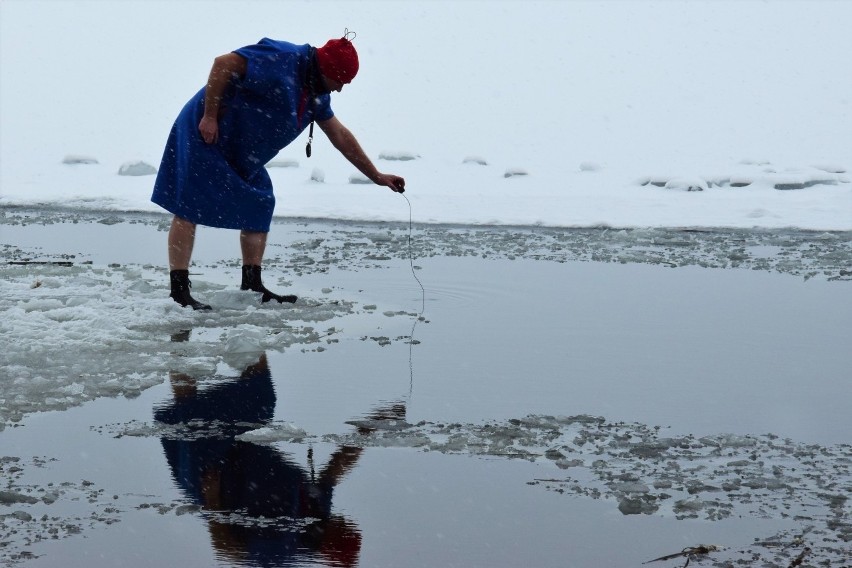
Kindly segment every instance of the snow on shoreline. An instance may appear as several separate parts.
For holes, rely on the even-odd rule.
[[[268,170],[276,188],[277,203],[274,216],[360,221],[406,221],[410,218],[419,223],[569,227],[661,227],[796,228],[809,230],[852,231],[852,183],[845,164],[779,165],[752,159],[709,167],[678,167],[651,173],[592,162],[531,167],[489,163],[485,157],[468,157],[453,163],[408,152],[383,152],[377,163],[381,169],[403,175],[407,179],[411,210],[387,189],[374,186],[336,155],[307,164],[292,158],[279,158],[269,163]],[[128,160],[120,164],[100,163],[96,156],[69,154],[64,160],[17,178],[7,175],[0,196],[0,206],[53,206],[110,211],[163,212],[149,200],[156,168],[141,160]]]

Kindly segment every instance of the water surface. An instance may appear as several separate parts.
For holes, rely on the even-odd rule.
[[[3,560],[27,566],[518,566],[630,566],[698,544],[720,545],[713,562],[757,557],[769,565],[785,566],[810,543],[814,561],[840,559],[848,550],[852,419],[847,376],[852,360],[848,349],[850,236],[845,234],[578,230],[442,227],[415,228],[410,247],[407,226],[292,221],[275,223],[268,252],[267,285],[300,294],[300,306],[253,309],[234,289],[240,268],[235,232],[200,231],[193,278],[198,296],[220,307],[213,315],[169,316],[126,334],[116,327],[114,347],[94,347],[85,356],[56,346],[51,355],[28,362],[39,388],[11,375],[3,378],[2,470],[9,495],[0,505]],[[34,289],[41,302],[8,296],[9,310],[29,301],[32,316],[58,314],[117,289],[155,310],[163,293],[164,218],[9,210],[0,226],[6,260],[69,261],[74,265],[8,264],[3,277],[10,286],[37,278],[76,283],[70,292],[88,298],[51,304],[63,289]],[[26,334],[7,342],[6,368],[18,373],[27,365]],[[136,373],[153,379],[117,393]],[[425,294],[411,274],[410,252]]]

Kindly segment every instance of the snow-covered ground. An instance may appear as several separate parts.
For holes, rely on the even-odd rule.
[[[852,76],[847,71],[852,45],[852,4],[843,1],[799,2],[618,2],[216,2],[214,11],[194,2],[10,1],[3,2],[0,35],[0,205],[46,203],[93,208],[148,210],[153,177],[118,175],[123,166],[141,162],[157,168],[168,129],[185,100],[204,83],[213,57],[266,36],[317,45],[352,28],[361,56],[361,71],[353,84],[333,96],[333,107],[383,169],[406,176],[415,221],[484,224],[539,224],[556,226],[787,227],[827,230],[852,230]],[[276,215],[372,220],[407,220],[408,207],[388,191],[349,182],[355,171],[319,133],[311,159],[304,157],[305,135],[280,153],[279,160],[293,167],[271,168],[278,198]],[[63,164],[73,158],[93,158],[97,164]]]

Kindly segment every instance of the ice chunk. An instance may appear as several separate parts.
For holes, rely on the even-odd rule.
[[[409,152],[398,151],[396,152],[384,152],[380,153],[379,158],[384,160],[395,161],[409,161],[414,160],[420,157],[419,155]]]
[[[650,492],[650,488],[645,484],[641,482],[635,481],[628,481],[626,482],[618,483],[614,485],[613,489],[621,493],[637,493],[642,494]]]
[[[528,172],[524,169],[520,168],[508,168],[504,174],[504,178],[508,178],[522,176],[527,176]]]
[[[98,160],[93,157],[85,155],[76,155],[72,154],[64,156],[62,163],[74,165],[75,164],[97,164]]]
[[[748,176],[732,176],[730,179],[730,187],[745,187],[750,185],[753,183],[753,179]]]
[[[349,176],[349,184],[369,184],[374,183],[362,174],[356,173]]]
[[[243,310],[253,306],[259,306],[261,293],[238,290],[223,290],[212,295],[210,301],[215,304],[217,308],[229,308],[237,310]]]
[[[75,382],[62,388],[58,391],[71,395],[81,395],[85,390],[85,385]]]
[[[584,461],[581,459],[572,459],[570,460],[560,459],[555,461],[555,465],[560,469],[566,469],[574,467],[580,467],[584,466]]]
[[[674,513],[694,513],[704,508],[704,501],[697,499],[682,499],[675,502],[673,506]]]
[[[38,499],[31,496],[12,491],[0,491],[0,504],[7,505],[23,503],[30,504],[38,503]]]
[[[707,189],[707,182],[700,178],[674,178],[665,183],[665,189],[671,189],[687,191],[703,191]]]
[[[466,164],[487,165],[487,161],[483,158],[479,156],[468,156],[463,159],[463,163]]]
[[[47,311],[65,307],[64,306],[63,302],[57,299],[51,298],[46,298],[42,299],[33,299],[23,304],[24,312],[43,311]]]
[[[359,429],[390,431],[399,431],[408,429],[412,426],[404,420],[388,419],[364,419],[360,420],[356,420],[346,421],[346,424],[352,425]]]
[[[730,434],[720,434],[713,436],[707,436],[700,438],[700,442],[708,446],[714,446],[726,448],[735,448],[756,446],[757,440],[753,437]]]
[[[659,509],[659,505],[652,499],[640,496],[631,496],[622,498],[619,503],[618,508],[621,513],[625,515],[640,514],[652,514]]]
[[[665,186],[671,178],[667,176],[655,175],[650,175],[644,177],[637,180],[637,184],[644,186],[651,185],[657,187],[665,187]]]
[[[127,162],[121,165],[118,172],[118,175],[125,176],[143,176],[157,174],[157,169],[153,166],[143,161],[136,161],[134,162]]]
[[[257,443],[262,443],[284,441],[292,441],[301,440],[307,437],[307,432],[291,423],[285,423],[272,426],[263,427],[240,434],[235,439],[242,441]]]
[[[217,366],[217,359],[213,357],[205,356],[182,358],[179,361],[181,374],[192,377],[200,377],[209,376],[215,373]]]
[[[842,174],[847,172],[847,168],[841,165],[837,164],[815,164],[813,167],[816,169],[829,173]]]
[[[831,177],[824,175],[814,175],[803,173],[784,174],[773,177],[774,188],[778,190],[797,190],[806,189],[818,185],[835,185],[839,182],[835,177]]]
[[[254,353],[262,350],[264,341],[266,335],[262,329],[255,326],[250,326],[246,325],[226,333],[226,351],[230,353]]]

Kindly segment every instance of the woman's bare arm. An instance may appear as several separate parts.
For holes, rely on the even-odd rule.
[[[326,134],[332,143],[355,167],[376,184],[389,187],[394,191],[400,193],[404,192],[405,181],[402,177],[391,174],[384,174],[378,170],[363,150],[352,132],[341,123],[335,116],[327,120],[317,123]]]
[[[222,97],[229,83],[234,77],[241,78],[245,76],[246,70],[246,60],[241,56],[235,53],[229,53],[220,56],[215,59],[209,75],[205,93],[204,106],[204,115],[199,124],[199,131],[207,144],[215,144],[218,139],[218,115]]]

